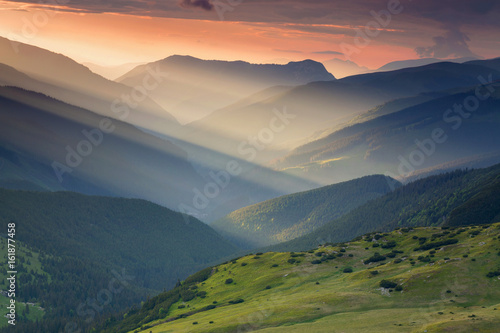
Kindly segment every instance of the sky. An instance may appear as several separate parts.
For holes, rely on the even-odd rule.
[[[102,65],[119,65],[125,63],[155,61],[174,54],[191,55],[202,59],[243,60],[255,63],[283,63],[308,59],[324,61],[334,58],[353,61],[362,66],[377,68],[391,61],[429,57],[445,59],[463,57],[491,58],[500,56],[500,1],[494,0],[317,0],[168,0],[161,1],[143,0],[64,0],[0,1],[0,36],[62,53],[80,62],[91,62]]]

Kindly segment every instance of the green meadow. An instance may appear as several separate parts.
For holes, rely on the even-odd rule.
[[[233,260],[212,268],[211,275],[204,281],[189,286],[197,296],[187,302],[181,299],[166,309],[159,304],[149,311],[159,311],[161,318],[139,326],[130,332],[162,333],[177,332],[359,332],[498,332],[500,323],[500,223],[484,226],[439,228],[402,228],[389,233],[372,233],[343,244],[331,244],[309,251],[293,253],[257,253]]]

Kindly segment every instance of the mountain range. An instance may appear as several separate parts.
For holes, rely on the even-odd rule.
[[[486,84],[499,76],[498,59],[470,61],[459,63],[445,62],[384,72],[359,75],[336,80],[318,63],[306,61],[281,65],[258,65],[241,62],[208,61],[185,56],[175,56],[137,67],[115,82],[105,79],[65,56],[20,43],[17,54],[6,39],[1,39],[0,68],[0,83],[51,96],[60,109],[72,106],[94,112],[94,127],[98,117],[106,117],[132,126],[117,151],[129,150],[130,158],[123,161],[101,158],[104,149],[99,149],[73,173],[66,172],[68,186],[59,182],[47,172],[54,161],[62,161],[68,141],[79,144],[82,129],[66,132],[74,135],[58,141],[57,155],[52,141],[50,149],[39,149],[33,144],[5,137],[7,150],[18,149],[27,166],[31,164],[37,172],[18,167],[17,176],[4,174],[2,183],[10,188],[75,190],[83,193],[127,196],[147,199],[210,221],[217,219],[234,210],[279,196],[377,173],[385,173],[402,180],[419,171],[497,151],[495,125],[497,94],[493,93],[486,101],[479,104],[474,120],[460,122],[460,131],[453,130],[460,120],[450,113],[447,120],[440,119],[453,105],[463,103],[477,86]],[[219,92],[234,86],[239,91],[237,101],[217,110],[190,124],[182,126],[153,99],[154,92],[164,94],[164,89],[176,85],[176,79],[199,89],[184,89],[183,98],[193,98],[207,87],[222,87]],[[127,117],[112,107],[118,96],[130,95],[143,76],[154,69],[162,82],[135,108],[130,107]],[[414,140],[427,141],[433,129],[452,125],[452,131],[446,133],[447,142],[439,146],[439,152],[428,157],[419,165],[408,165],[409,156],[417,147]],[[231,186],[219,190],[215,198],[206,198],[204,188],[213,182],[213,174],[222,174],[232,160],[240,166],[242,173],[230,180]],[[136,166],[139,160],[147,161],[137,150],[125,148],[133,137],[140,137],[144,144],[152,146],[158,155],[151,163],[156,165],[150,173],[138,173]],[[117,169],[116,163],[125,166],[120,175],[110,171]],[[165,188],[178,188],[175,195],[166,194]],[[19,95],[18,102],[23,103],[33,98]],[[183,185],[179,186],[174,178],[183,174]],[[78,120],[79,111],[65,113]],[[166,168],[159,160],[179,166]],[[92,159],[98,161],[99,168],[89,165]],[[288,82],[293,86],[271,86]],[[89,168],[101,170],[95,176]],[[497,89],[492,82],[487,89]],[[194,205],[197,199],[203,201],[201,205]],[[10,99],[10,91],[3,94]]]
[[[323,179],[331,180],[334,176],[338,181],[347,180],[338,175],[346,175],[348,179],[372,173],[388,173],[394,177],[404,178],[408,173],[482,153],[490,153],[498,150],[496,129],[498,104],[498,83],[487,84],[500,74],[495,69],[498,64],[498,59],[489,63],[475,79],[472,73],[470,77],[471,88],[445,90],[438,94],[424,94],[413,98],[399,99],[387,103],[349,122],[318,139],[296,148],[287,155],[273,162],[273,166],[278,169],[303,176],[307,173],[311,175],[310,179],[321,183]],[[430,142],[434,130],[443,134],[443,142]],[[446,64],[430,65],[435,68],[464,65]],[[476,91],[488,97],[480,101],[476,96]],[[475,105],[463,105],[471,100]],[[424,142],[428,149],[423,148]]]
[[[51,190],[70,190],[90,194],[100,194],[144,198],[179,210],[180,205],[193,206],[196,194],[195,189],[202,189],[213,180],[207,173],[199,175],[188,162],[191,158],[186,151],[176,145],[172,132],[173,128],[180,128],[174,119],[156,104],[147,98],[136,108],[113,108],[113,94],[96,96],[105,92],[116,92],[115,96],[131,95],[131,88],[105,79],[66,57],[45,50],[20,43],[18,47],[19,55],[13,51],[7,39],[0,39],[5,47],[0,55],[0,61],[16,67],[0,64],[0,81],[2,85],[20,87],[26,91],[4,90],[4,103],[10,103],[13,98],[18,104],[3,107],[5,141],[1,145],[9,151],[14,150],[25,163],[13,167],[5,160],[5,169],[11,172],[0,174],[2,184],[10,188],[29,189],[43,188]],[[299,189],[311,188],[309,183],[292,181],[294,177],[283,175],[284,180],[276,187],[263,192],[261,186],[251,191],[253,180],[232,180],[232,193],[222,195],[210,203],[211,209],[219,209],[218,217],[240,207]],[[113,144],[106,138],[99,147],[93,147],[92,154],[75,168],[71,167],[55,173],[52,166],[53,162],[62,163],[68,155],[67,146],[74,150],[84,137],[82,131],[91,131],[98,126],[103,117],[111,119],[121,128],[130,123],[125,132],[121,130],[111,133],[110,137],[117,138],[120,143]],[[23,111],[24,104],[31,105],[30,113],[23,114],[24,119],[35,117],[40,122],[24,124],[18,119],[15,124],[9,118],[14,108]],[[241,192],[242,185],[248,194],[235,202],[233,192]],[[37,137],[39,130],[35,130],[34,126],[51,128],[45,136]],[[149,105],[159,117],[148,117]],[[196,167],[204,169],[211,166],[209,160]],[[58,109],[58,117],[47,117],[53,109]],[[149,172],[138,169],[139,165],[148,165]],[[253,178],[268,179],[265,169],[263,174]],[[55,130],[66,132],[50,138]],[[210,149],[199,149],[205,154],[212,154]],[[64,182],[59,181],[58,173],[64,175]],[[46,109],[35,115],[40,105]],[[158,135],[157,131],[169,133],[171,135]],[[202,212],[198,216],[206,216],[208,212]],[[82,123],[81,117],[86,118],[86,123]],[[116,158],[116,152],[120,152],[120,157]],[[185,145],[192,150],[193,145]],[[182,178],[182,186],[177,180]],[[50,144],[49,150],[44,144]],[[139,140],[139,145],[132,143]],[[135,119],[136,114],[141,120]]]
[[[285,109],[290,118],[285,127],[264,138],[266,151],[256,156],[258,162],[278,158],[285,151],[309,142],[315,133],[340,126],[355,117],[380,105],[396,99],[413,97],[417,95],[476,86],[482,84],[478,78],[482,77],[486,81],[490,78],[498,77],[497,60],[472,62],[463,64],[441,63],[387,72],[375,73],[353,76],[334,81],[316,82],[279,91],[272,95],[265,93],[260,100],[253,98],[244,104],[236,104],[213,112],[206,117],[193,123],[183,137],[193,143],[215,147],[228,155],[237,156],[246,155],[244,142],[248,140],[248,135],[256,136],[264,129],[269,127],[271,121],[275,118],[276,110],[283,114]]]
[[[455,59],[444,63],[432,58],[391,63],[374,72],[335,78],[323,64],[308,59],[283,65],[200,59],[176,55],[149,63],[115,68],[122,75],[114,80],[110,72],[88,63],[86,67],[61,54],[0,38],[0,208],[3,231],[13,222],[17,225],[16,244],[19,250],[19,284],[24,288],[18,304],[19,332],[60,332],[75,328],[99,332],[236,331],[254,323],[244,317],[255,313],[255,306],[269,302],[269,290],[278,289],[283,297],[274,314],[263,315],[263,330],[332,329],[319,323],[366,311],[379,327],[389,322],[397,331],[401,326],[390,318],[403,306],[417,302],[440,302],[434,297],[443,287],[444,276],[467,269],[474,280],[491,287],[497,276],[497,231],[499,218],[500,106],[500,58],[485,60]],[[483,327],[462,322],[469,312],[447,303],[451,311],[433,314],[447,320],[433,320],[431,325],[406,323],[408,330],[432,330],[435,324],[453,330],[455,318],[468,328],[483,328],[496,325],[490,308],[498,305],[481,290],[476,298],[464,292],[456,292],[456,303],[473,306],[485,319]],[[101,308],[96,302],[111,290],[108,283],[125,271],[136,280]],[[7,249],[11,234],[0,233],[0,247]],[[439,282],[436,288],[422,287],[433,274]],[[0,270],[1,289],[7,288],[7,269]],[[311,276],[302,282],[295,279],[302,270]],[[332,293],[320,298],[323,282]],[[381,277],[370,272],[376,264]],[[358,329],[343,323],[345,331]],[[424,301],[415,297],[428,291]],[[344,311],[354,303],[363,305]],[[396,286],[384,288],[391,280]]]
[[[297,62],[286,65],[257,65],[239,62],[207,61],[185,56],[174,56],[152,63],[137,67],[117,80],[130,86],[107,80],[68,58],[39,48],[20,43],[18,47],[19,55],[9,46],[10,41],[2,39],[3,44],[0,62],[12,67],[1,76],[3,84],[16,86],[48,95],[70,104],[116,119],[123,120],[168,140],[177,142],[201,168],[214,152],[264,165],[290,154],[290,150],[321,137],[335,129],[341,128],[355,117],[382,104],[401,98],[413,99],[410,103],[418,104],[449,93],[454,89],[463,89],[477,85],[480,76],[487,80],[498,75],[498,66],[494,61],[471,61],[463,63],[436,63],[425,66],[353,76],[336,81],[321,64],[310,61]],[[208,87],[222,91],[229,89],[240,92],[234,103],[225,99],[226,106],[218,110],[213,109],[206,116],[187,126],[179,126],[170,114],[150,98],[156,93],[162,96],[174,95],[170,102],[182,95],[174,90],[184,87],[179,81],[198,88],[182,89],[185,99],[196,99],[197,94]],[[140,108],[127,107],[121,96],[129,96],[148,72],[157,73],[159,83],[140,103],[130,102]],[[283,118],[285,127],[277,124],[279,131],[269,131],[270,122],[274,122],[277,114]],[[336,178],[333,182],[342,181],[369,174],[363,171]],[[290,165],[272,162],[271,167],[279,169],[301,166],[294,163]],[[311,179],[306,176],[307,180],[326,185],[332,182],[319,177]],[[213,169],[224,169],[218,158],[207,167]],[[266,135],[256,143],[249,141],[249,137],[261,137],[264,129]],[[405,104],[396,105],[390,112],[399,111]],[[296,87],[274,86],[287,83]],[[210,96],[215,97],[218,93],[210,92]],[[378,169],[370,173],[386,171]],[[358,98],[361,91],[364,98]],[[372,117],[382,115],[371,113]],[[20,72],[14,74],[12,68]],[[325,81],[308,83],[315,80]]]

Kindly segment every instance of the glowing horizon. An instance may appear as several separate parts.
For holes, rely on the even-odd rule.
[[[390,17],[378,17],[381,24],[375,25],[376,17],[372,12],[389,11],[388,3],[380,1],[360,14],[353,10],[352,18],[327,14],[319,19],[315,17],[320,10],[337,10],[338,4],[319,6],[310,4],[311,16],[294,20],[290,18],[278,20],[276,12],[283,9],[269,1],[269,13],[257,20],[254,5],[243,3],[227,11],[225,20],[221,20],[214,11],[181,8],[178,4],[169,4],[160,11],[132,9],[128,10],[111,7],[106,9],[84,8],[85,3],[55,1],[45,4],[11,1],[0,1],[0,36],[67,55],[79,62],[88,62],[105,66],[114,66],[131,63],[156,61],[175,54],[188,55],[203,59],[240,60],[256,63],[281,63],[310,59],[322,62],[333,59],[350,60],[359,65],[374,69],[392,61],[420,58],[415,49],[419,46],[424,54],[444,59],[465,56],[475,56],[479,58],[492,58],[500,55],[500,43],[495,37],[496,30],[492,29],[479,33],[481,25],[447,27],[427,17],[418,17],[415,13],[406,12],[402,3],[396,7]],[[440,36],[449,40],[438,49],[430,45]],[[299,4],[302,0],[293,0]],[[138,5],[143,3],[137,0]]]

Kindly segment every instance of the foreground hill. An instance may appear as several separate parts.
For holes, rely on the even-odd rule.
[[[348,240],[368,232],[392,230],[397,227],[439,226],[450,222],[454,225],[467,225],[477,223],[492,223],[497,216],[499,203],[498,198],[498,183],[500,179],[500,163],[490,168],[473,170],[459,170],[422,179],[401,187],[392,192],[373,200],[330,222],[306,235],[287,242],[275,245],[268,249],[280,251],[294,251],[307,249],[326,242],[340,242]],[[465,213],[466,207],[474,209],[474,213]],[[486,210],[487,206],[491,206],[491,210]],[[477,205],[484,202],[484,207]],[[474,219],[470,218],[477,215]]]
[[[339,217],[370,200],[392,191],[391,184],[399,186],[398,182],[389,177],[377,176],[369,176],[304,192],[284,196],[240,209],[229,214],[223,218],[214,222],[210,225],[225,237],[243,248],[253,248],[266,246],[289,240],[309,233],[330,221]]]
[[[482,226],[443,228],[434,227],[398,229],[389,233],[372,233],[343,244],[327,245],[306,252],[292,253],[260,253],[232,260],[224,264],[201,271],[187,279],[181,285],[146,302],[141,309],[134,309],[123,315],[109,320],[98,331],[115,333],[206,332],[332,332],[332,328],[340,332],[496,332],[500,324],[500,288],[498,288],[500,272],[500,223]]]

